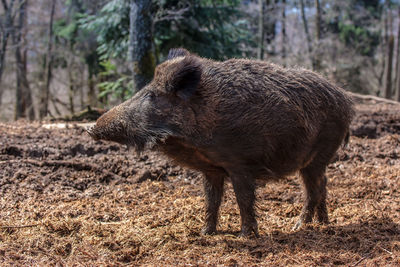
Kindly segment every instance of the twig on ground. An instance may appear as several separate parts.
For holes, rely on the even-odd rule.
[[[387,253],[392,255],[393,253],[390,251],[378,245],[377,247],[385,252],[387,252]]]
[[[356,93],[350,92],[348,92],[353,98],[354,99],[370,100],[374,100],[374,101],[386,103],[391,104],[399,105],[400,103],[400,102],[399,102],[392,100],[379,97],[371,95],[364,95]]]
[[[39,226],[41,224],[30,224],[32,225],[28,225],[14,226],[0,226],[0,229],[15,229],[26,228]]]
[[[362,257],[362,258],[352,265],[353,267],[359,265],[361,262],[370,257],[370,254],[366,254],[366,255]]]

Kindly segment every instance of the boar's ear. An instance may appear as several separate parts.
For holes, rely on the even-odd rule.
[[[174,65],[170,78],[170,82],[169,86],[168,91],[175,94],[182,99],[187,100],[194,94],[197,88],[201,78],[202,71],[202,67],[201,63],[197,57],[191,56],[186,56]]]
[[[170,48],[167,59],[168,60],[179,57],[189,56],[190,54],[191,53],[187,50],[183,48],[172,48],[171,50]]]

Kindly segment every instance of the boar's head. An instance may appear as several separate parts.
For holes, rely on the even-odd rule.
[[[201,80],[202,70],[201,60],[196,56],[183,49],[172,49],[169,54],[168,60],[156,67],[153,81],[137,93],[130,99],[108,111],[98,119],[95,126],[88,130],[89,134],[95,139],[99,139],[113,141],[133,147],[139,151],[143,150],[146,146],[152,146],[165,139],[171,136],[179,136],[186,131],[188,126],[193,118],[194,114],[190,104],[190,100],[196,92]]]

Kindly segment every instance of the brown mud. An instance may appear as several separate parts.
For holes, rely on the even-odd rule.
[[[352,125],[350,142],[338,155],[337,159],[328,168],[328,207],[331,223],[326,226],[313,224],[297,231],[291,230],[302,207],[302,191],[300,179],[295,176],[257,188],[257,208],[260,237],[250,239],[238,237],[240,219],[231,184],[227,183],[220,219],[219,234],[212,236],[202,236],[204,200],[202,194],[201,175],[173,164],[165,157],[155,152],[146,152],[139,155],[121,145],[91,140],[82,128],[70,123],[66,129],[47,129],[36,123],[19,122],[0,125],[0,266],[48,265],[81,266],[169,265],[285,266],[290,265],[310,266],[325,265],[370,266],[400,265],[400,106],[365,101],[357,104],[357,115]]]

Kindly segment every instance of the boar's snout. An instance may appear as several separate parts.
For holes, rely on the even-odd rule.
[[[96,141],[100,139],[96,133],[96,126],[94,125],[95,126],[90,126],[85,129],[86,131],[90,136],[91,137],[95,140],[96,140]]]
[[[121,117],[121,113],[117,106],[101,116],[96,122],[94,126],[87,129],[88,134],[95,140],[103,140],[114,141],[120,143],[125,143],[126,139],[125,122]]]

